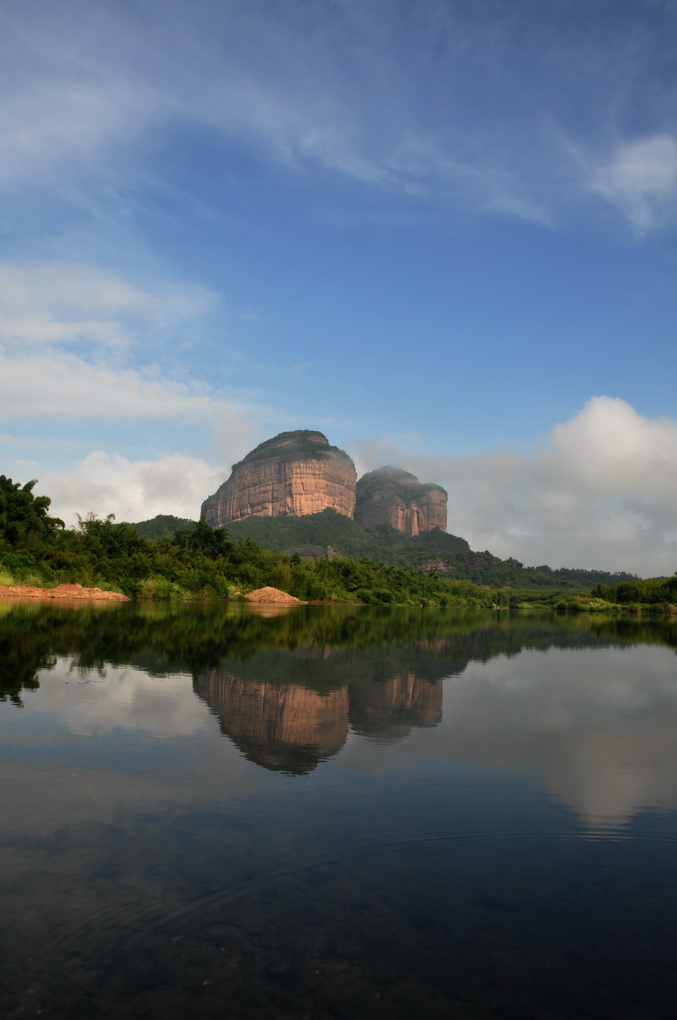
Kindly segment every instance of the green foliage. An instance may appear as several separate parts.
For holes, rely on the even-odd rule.
[[[47,496],[35,497],[32,492],[37,480],[30,481],[22,486],[4,475],[0,475],[0,540],[12,545],[29,543],[50,538],[59,529],[63,529],[64,523],[60,519],[49,517],[48,512],[51,501]]]
[[[298,517],[253,517],[228,525],[233,539],[250,537],[270,551],[296,553],[306,556],[322,557],[333,554],[354,559],[367,558],[379,563],[427,570],[432,564],[439,574],[450,578],[467,580],[494,588],[510,587],[524,589],[582,589],[598,583],[636,580],[635,575],[580,569],[560,568],[554,570],[548,566],[528,567],[513,558],[502,560],[487,551],[473,552],[465,539],[435,529],[412,538],[384,525],[368,531],[353,520],[332,509],[326,509],[320,513]]]
[[[258,543],[275,552],[299,552],[303,555],[326,556],[328,547],[336,555],[354,558],[369,558],[384,564],[413,566],[429,557],[441,556],[452,559],[457,555],[470,552],[467,542],[458,537],[437,531],[411,538],[393,529],[383,526],[367,531],[354,520],[330,508],[318,513],[297,517],[253,517],[228,525],[233,539],[251,537]]]
[[[263,442],[245,456],[242,461],[238,462],[231,467],[233,471],[243,465],[273,457],[283,460],[311,459],[325,459],[331,457],[338,457],[349,461],[348,455],[338,447],[328,444],[325,436],[320,432],[313,430],[297,430],[284,432]]]
[[[203,520],[154,541],[140,534],[136,526],[88,514],[75,530],[64,530],[61,522],[48,516],[49,498],[32,496],[32,482],[23,487],[0,477],[0,565],[6,579],[48,585],[69,582],[121,591],[135,599],[170,602],[182,598],[227,600],[269,584],[305,601],[421,607],[502,607],[537,596],[549,608],[596,609],[589,593],[573,587],[574,577],[587,573],[572,571],[558,584],[562,572],[543,568],[526,568],[517,560],[501,561],[487,553],[474,553],[463,539],[433,531],[411,539],[386,527],[367,531],[348,518],[331,510],[301,518],[251,518],[226,530],[212,528]],[[677,578],[653,582],[625,581],[621,575],[602,575],[618,582],[592,594],[600,601],[612,594],[615,602],[635,603],[642,591],[656,607],[677,602]],[[317,550],[313,560],[301,552],[309,546]],[[291,549],[269,548],[291,540]],[[562,589],[569,589],[570,601],[562,600]]]
[[[677,603],[677,574],[669,577],[643,579],[623,580],[618,583],[612,584],[605,583],[597,584],[592,590],[591,594],[610,603],[626,607],[633,606],[651,606],[667,611],[671,611],[669,607]]]
[[[157,515],[156,517],[142,522],[137,522],[132,525],[143,537],[155,540],[163,538],[172,538],[177,531],[184,530],[188,530],[195,527],[196,522],[188,519],[181,518],[171,515]]]
[[[141,599],[150,599],[156,601],[166,601],[179,600],[183,599],[186,593],[181,586],[165,577],[160,575],[157,575],[146,578],[139,582],[137,593],[137,597]]]

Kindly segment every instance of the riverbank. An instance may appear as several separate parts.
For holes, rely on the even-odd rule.
[[[106,601],[130,601],[129,597],[121,593],[97,588],[86,588],[79,584],[61,584],[53,588],[44,588],[31,585],[8,585],[0,586],[0,598],[75,600]]]

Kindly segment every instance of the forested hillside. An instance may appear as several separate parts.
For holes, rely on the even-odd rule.
[[[380,564],[407,567],[425,571],[434,570],[438,575],[495,587],[546,589],[587,589],[596,584],[612,584],[638,580],[634,575],[622,572],[615,573],[583,568],[563,568],[553,569],[546,565],[529,567],[514,559],[502,560],[487,551],[474,552],[465,539],[435,530],[412,537],[383,526],[368,531],[350,518],[328,508],[320,513],[297,517],[251,517],[230,525],[228,531],[234,539],[251,539],[270,551],[292,553],[316,559],[336,557],[366,558]],[[186,524],[175,517],[177,531]],[[144,522],[143,527],[152,526],[152,522]],[[163,516],[162,521],[172,520]]]

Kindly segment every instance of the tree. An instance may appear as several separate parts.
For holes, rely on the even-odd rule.
[[[232,544],[228,532],[224,529],[214,529],[202,518],[190,529],[177,531],[174,536],[173,543],[179,546],[202,554],[210,559],[216,559],[227,554]]]
[[[64,521],[49,516],[48,511],[51,504],[49,497],[43,496],[35,497],[32,491],[38,480],[31,480],[22,486],[4,475],[0,475],[0,538],[4,538],[9,544],[14,545],[24,541],[32,534],[41,537],[48,537],[64,527]]]

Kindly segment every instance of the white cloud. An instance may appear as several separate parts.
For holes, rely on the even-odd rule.
[[[216,296],[202,287],[154,281],[149,285],[138,284],[98,265],[55,263],[0,264],[0,420],[13,423],[50,420],[55,428],[59,423],[148,420],[210,423],[214,427],[228,426],[244,436],[251,435],[251,418],[262,411],[243,401],[222,399],[209,384],[196,380],[186,372],[164,367],[165,352],[201,326],[218,304]]]
[[[0,354],[0,416],[8,421],[56,419],[65,422],[113,420],[173,419],[182,418],[185,422],[217,418],[226,405],[212,397],[205,385],[163,378],[155,369],[118,368],[104,364],[93,364],[78,356],[67,352],[58,352],[22,357]]]
[[[85,343],[89,346],[116,347],[146,339],[175,335],[183,326],[214,311],[218,304],[217,296],[199,285],[158,283],[146,286],[133,283],[109,269],[82,263],[0,263],[0,339],[8,347],[24,351],[28,345],[51,343]]]
[[[641,140],[621,143],[608,162],[595,170],[589,181],[590,190],[621,211],[639,236],[659,228],[673,218],[677,204],[677,141],[665,133]]]
[[[422,481],[437,481],[449,491],[449,531],[467,539],[473,548],[505,557],[514,556],[529,565],[548,564],[553,567],[594,567],[611,571],[626,570],[645,576],[669,575],[677,571],[677,526],[673,509],[677,503],[677,421],[669,418],[647,419],[621,399],[602,396],[592,398],[576,416],[554,428],[544,448],[528,456],[507,452],[468,457],[432,457],[406,452],[397,459],[390,446],[388,459],[416,473]],[[382,464],[383,447],[374,455],[364,446],[360,460],[365,469]]]
[[[132,461],[116,453],[93,451],[69,469],[48,474],[40,480],[40,491],[49,495],[52,501],[50,512],[70,525],[74,523],[76,514],[83,516],[92,511],[104,517],[113,512],[118,520],[137,521],[149,519],[159,514],[170,514],[191,519],[198,519],[202,501],[216,490],[224,479],[223,468],[213,466],[201,459],[175,454],[167,454],[156,460]]]

